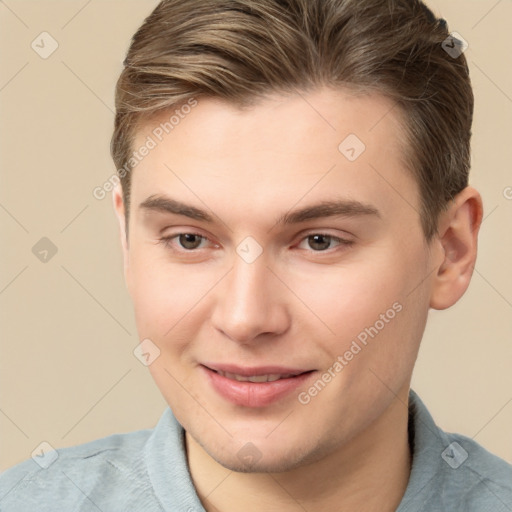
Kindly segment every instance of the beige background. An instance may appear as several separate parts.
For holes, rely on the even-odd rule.
[[[31,1],[9,0],[0,3],[0,32],[2,55],[0,74],[0,137],[1,143],[0,222],[2,230],[0,284],[1,317],[0,404],[1,469],[27,458],[43,440],[56,447],[73,445],[104,436],[154,426],[166,405],[145,367],[131,354],[138,341],[130,304],[123,281],[117,230],[109,197],[98,201],[91,193],[115,172],[108,153],[113,119],[113,90],[131,35],[157,1]],[[463,299],[451,310],[431,313],[413,383],[441,427],[465,434],[512,463],[512,200],[505,198],[507,187],[512,187],[512,85],[511,58],[512,2],[508,0],[433,0],[428,3],[470,43],[467,51],[476,97],[472,182],[483,194],[486,211],[480,242],[480,254],[471,287]],[[42,59],[30,46],[42,31],[48,31],[60,46],[48,59]],[[42,237],[48,237],[59,251],[44,264],[32,253],[32,248]]]

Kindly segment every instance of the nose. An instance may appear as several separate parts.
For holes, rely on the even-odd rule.
[[[252,263],[248,263],[241,258],[236,256],[231,270],[222,281],[221,286],[216,287],[216,293],[214,310],[211,317],[214,327],[229,338],[243,344],[247,344],[265,337],[282,334],[290,327],[290,317],[286,302],[286,289],[280,281],[268,267],[266,259],[262,256]]]

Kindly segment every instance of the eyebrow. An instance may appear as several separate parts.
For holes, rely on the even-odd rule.
[[[284,225],[296,224],[310,220],[329,217],[340,216],[348,217],[367,216],[381,217],[379,210],[371,205],[363,203],[359,201],[342,199],[338,200],[323,201],[313,205],[290,211],[280,216],[276,223]],[[181,215],[196,220],[210,223],[214,221],[213,217],[205,211],[196,207],[178,201],[166,196],[154,195],[149,197],[140,204],[139,208],[149,211],[154,211]]]
[[[198,221],[213,222],[213,217],[205,211],[190,205],[178,201],[165,196],[156,196],[154,195],[149,197],[139,205],[139,208],[144,210],[175,214],[185,216]]]
[[[315,219],[336,216],[352,217],[363,216],[375,216],[380,218],[380,212],[373,206],[358,201],[341,199],[339,200],[323,201],[317,204],[309,206],[296,210],[291,211],[284,214],[278,219],[277,224],[293,224]]]

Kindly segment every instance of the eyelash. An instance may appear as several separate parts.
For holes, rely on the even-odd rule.
[[[198,233],[194,232],[181,232],[183,233],[178,233],[171,236],[163,237],[158,240],[165,245],[164,246],[170,249],[175,250],[171,243],[174,239],[178,238],[183,235],[191,235],[199,237],[203,240],[210,240],[206,237]],[[188,249],[180,248],[179,251],[191,253],[199,251],[197,249]]]
[[[192,235],[201,238],[203,240],[209,241],[209,239],[203,235],[195,232],[181,232],[183,233],[178,233],[171,236],[163,237],[159,239],[159,243],[161,243],[167,248],[177,252],[190,253],[198,252],[201,248],[191,249],[186,249],[182,247],[177,249],[173,246],[172,241],[183,235]],[[351,247],[354,243],[354,241],[349,240],[326,233],[318,232],[312,232],[303,237],[300,241],[299,244],[311,237],[318,236],[328,237],[330,240],[338,243],[337,247],[341,246],[344,247]],[[323,253],[330,254],[332,248],[320,250],[305,249],[309,252],[322,254]]]

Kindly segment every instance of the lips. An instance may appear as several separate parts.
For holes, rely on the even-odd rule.
[[[215,371],[220,375],[229,379],[235,380],[241,382],[254,382],[252,383],[261,382],[273,382],[285,378],[289,378],[295,376],[294,374],[272,374],[252,375],[246,376],[238,374],[219,371]]]
[[[312,370],[307,368],[296,368],[273,365],[269,365],[256,367],[248,367],[231,364],[211,363],[203,363],[203,366],[219,373],[227,373],[247,377],[247,376],[278,375],[288,375],[295,376]]]
[[[208,363],[201,366],[207,377],[210,385],[221,397],[236,405],[248,407],[261,407],[269,405],[283,398],[310,378],[316,372],[312,370],[277,366],[243,367],[235,365],[217,364]]]

